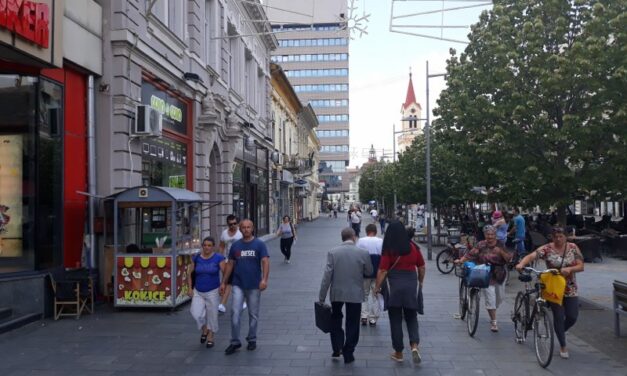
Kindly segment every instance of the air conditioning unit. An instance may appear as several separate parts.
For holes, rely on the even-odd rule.
[[[162,114],[158,111],[147,105],[138,105],[136,108],[135,120],[132,134],[139,136],[152,137],[160,137],[162,134]]]

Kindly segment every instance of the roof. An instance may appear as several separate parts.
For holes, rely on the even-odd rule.
[[[411,71],[409,74],[409,83],[408,87],[405,101],[403,105],[404,109],[408,107],[412,104],[417,104],[414,90],[413,86],[412,77]]]
[[[197,193],[184,189],[178,188],[151,186],[140,186],[138,187],[130,188],[110,196],[115,198],[117,201],[128,202],[157,202],[168,201],[191,202],[200,202],[204,200]]]

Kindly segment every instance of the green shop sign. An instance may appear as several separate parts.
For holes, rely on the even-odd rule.
[[[160,112],[163,116],[163,127],[181,134],[187,134],[187,103],[172,95],[158,88],[151,83],[143,80],[141,91],[142,104],[149,105]]]

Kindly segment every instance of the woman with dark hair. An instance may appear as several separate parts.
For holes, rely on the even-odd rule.
[[[283,218],[283,222],[279,226],[276,233],[277,236],[280,236],[280,250],[284,257],[284,262],[290,265],[291,251],[292,246],[296,239],[296,232],[290,217],[286,215]]]
[[[203,344],[206,342],[206,347],[210,348],[214,346],[214,335],[218,330],[218,306],[220,302],[219,288],[220,286],[220,273],[224,273],[225,269],[225,257],[219,253],[215,244],[215,240],[211,237],[206,237],[202,243],[202,248],[201,252],[193,256],[191,265],[188,271],[188,293],[192,299],[190,310],[191,314],[195,320],[198,328],[201,332],[200,343]],[[194,277],[192,281],[192,273],[194,273]]]
[[[382,254],[376,281],[375,291],[380,293],[382,285],[387,276],[386,286],[388,295],[386,305],[390,322],[392,343],[394,351],[389,357],[398,362],[403,362],[403,339],[402,322],[404,317],[407,328],[413,360],[418,364],[421,360],[419,347],[420,342],[417,317],[417,311],[419,307],[418,294],[419,289],[418,282],[423,283],[425,271],[425,263],[419,248],[409,240],[407,231],[402,223],[398,221],[392,221],[387,228],[383,241]]]

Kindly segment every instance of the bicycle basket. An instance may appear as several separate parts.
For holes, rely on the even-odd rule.
[[[456,277],[464,278],[466,275],[466,268],[461,264],[456,264],[455,267],[454,272]]]
[[[489,287],[491,273],[491,269],[490,265],[480,264],[482,265],[477,265],[469,269],[466,278],[466,282],[467,286],[472,287],[481,288],[485,288]]]

